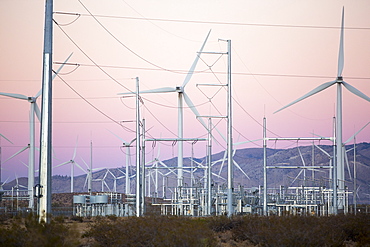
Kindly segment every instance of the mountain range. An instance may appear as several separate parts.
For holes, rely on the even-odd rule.
[[[316,166],[330,166],[330,156],[333,152],[333,146],[325,145],[319,146],[298,146],[293,148],[283,149],[267,149],[267,166],[310,166],[313,164]],[[246,148],[244,149],[237,149],[234,154],[234,187],[242,185],[246,188],[257,187],[263,184],[263,148]],[[293,186],[322,186],[331,187],[329,169],[308,169],[304,170],[297,168],[295,169],[268,169],[267,174],[268,188],[275,188]],[[361,143],[356,145],[357,201],[360,204],[370,204],[370,143]],[[115,168],[103,169],[93,173],[92,191],[114,191],[114,180],[116,180],[116,192],[125,193],[125,167],[119,167]],[[197,184],[201,186],[205,172],[204,166],[206,162],[206,157],[193,159],[188,157],[184,159],[184,167],[195,167],[192,175],[189,169],[184,169],[184,186],[190,186],[190,177],[193,176],[193,184]],[[227,160],[224,160],[224,152],[220,152],[212,155],[213,166],[212,167],[213,176],[212,177],[214,186],[225,186],[227,182]],[[176,169],[166,169],[162,168],[158,169],[158,196],[163,198],[162,188],[164,180],[162,174],[169,173],[166,180],[167,196],[171,188],[177,184]],[[349,191],[353,191],[354,182],[354,162],[353,145],[346,145],[348,163],[345,161],[345,176],[346,180],[345,185],[348,186]],[[52,189],[53,193],[63,193],[70,192],[70,176],[53,175],[52,180]],[[74,192],[87,193],[87,187],[86,174],[74,177]],[[155,174],[156,170],[148,168],[146,171],[147,176],[150,176],[150,195],[154,195]],[[134,192],[135,184],[135,167],[130,167],[131,185],[131,192]],[[177,157],[168,160],[162,161],[167,167],[177,167]],[[17,185],[17,181],[14,180],[3,185],[3,190],[10,190]],[[27,185],[27,177],[22,177],[17,179],[19,184],[25,186]],[[353,201],[352,193],[349,197],[350,204]],[[163,167],[162,163],[158,162],[158,167]],[[155,166],[155,164],[151,164],[147,167]]]

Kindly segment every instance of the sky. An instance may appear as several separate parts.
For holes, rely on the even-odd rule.
[[[141,90],[181,86],[207,34],[211,30],[204,52],[227,52],[227,43],[222,40],[231,40],[231,54],[234,142],[239,142],[262,139],[262,117],[267,119],[268,137],[311,137],[315,134],[327,137],[333,136],[333,119],[335,115],[336,89],[331,87],[278,113],[274,112],[323,83],[336,79],[341,17],[343,5],[345,9],[344,56],[343,79],[370,97],[370,4],[365,0],[294,1],[204,0],[177,1],[163,0],[152,1],[110,0],[103,1],[65,0],[54,1],[53,64],[54,71],[73,52],[71,59],[53,82],[53,132],[54,166],[70,160],[76,151],[75,161],[85,168],[83,161],[90,162],[90,143],[93,143],[92,160],[94,168],[125,166],[125,152],[120,141],[112,132],[129,142],[135,137],[135,99],[131,97],[121,97],[118,93],[134,91],[138,76]],[[13,93],[34,96],[41,88],[44,15],[44,1],[0,0],[0,67],[0,92]],[[227,95],[225,87],[207,86],[203,84],[227,84],[227,55],[202,54],[192,77],[184,90],[196,106],[201,115],[225,116],[227,107]],[[0,96],[0,133],[10,140],[13,144],[1,137],[1,161],[5,160],[29,143],[29,116],[30,104],[26,101]],[[176,138],[177,128],[177,93],[160,94],[141,94],[144,105],[140,107],[147,131],[147,136],[153,138]],[[344,142],[370,121],[370,103],[343,89],[343,136]],[[2,179],[27,176],[28,150],[2,165]],[[146,160],[151,160],[158,155],[161,160],[177,157],[177,144],[170,142],[146,142]],[[207,133],[189,108],[184,107],[184,138],[205,138]],[[200,141],[194,144],[184,143],[184,156],[204,157],[206,152],[206,143]],[[214,130],[213,153],[224,151],[226,144],[220,135]],[[282,142],[267,143],[270,148],[289,148],[310,143]],[[370,127],[366,127],[357,137],[356,142],[370,142]],[[226,119],[213,118],[213,123],[226,136]],[[70,164],[53,169],[53,174],[70,175]],[[262,140],[239,145],[235,148],[262,148]],[[36,146],[39,146],[39,123],[37,119],[36,124]],[[135,146],[130,150],[134,163]],[[77,167],[74,174],[84,174]]]

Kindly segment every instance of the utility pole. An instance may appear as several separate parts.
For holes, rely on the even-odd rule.
[[[338,176],[338,158],[337,153],[338,149],[337,142],[337,130],[336,119],[334,116],[334,139],[333,158],[333,169],[332,174],[333,198],[333,214],[336,215],[338,214],[338,200],[337,195],[338,197],[338,190],[337,192],[338,186],[338,182],[337,184]]]
[[[233,192],[234,188],[233,179],[233,159],[232,155],[233,149],[232,144],[233,146],[232,131],[232,101],[231,68],[231,40],[227,40],[228,46],[228,53],[227,51],[228,57],[228,84],[227,111],[227,143],[228,165],[228,177],[227,200],[227,213],[229,217],[234,213],[233,206]]]
[[[145,183],[146,185],[145,178],[145,119],[142,119],[142,145],[141,152],[142,156],[141,163],[141,189],[142,187],[141,196],[141,215],[144,215],[145,211]],[[150,179],[149,180],[150,182]]]
[[[211,168],[212,162],[212,136],[211,132],[212,128],[212,120],[210,117],[208,120],[208,129],[209,127],[208,134],[208,156],[207,161],[208,165],[207,170],[207,192],[208,190],[207,199],[207,215],[211,215],[212,207],[212,166]]]
[[[52,77],[52,51],[53,17],[53,0],[46,0],[45,11],[44,43],[43,60],[42,90],[41,124],[40,139],[40,165],[39,174],[40,184],[39,207],[39,211],[38,213],[40,222],[50,222],[51,206],[51,184],[52,154]]]
[[[140,148],[141,143],[140,140],[140,119],[139,98],[139,79],[140,78],[136,77],[136,145],[136,196],[136,215],[137,217],[141,216],[141,193],[142,191],[141,176],[140,172],[141,168],[140,163],[141,165]]]
[[[89,176],[88,183],[88,191],[91,196],[92,188],[92,175],[93,159],[93,143],[91,139],[90,146],[90,168],[88,176]]]
[[[266,216],[267,216],[268,212],[267,214],[267,152],[266,147],[267,149],[267,142],[266,144],[267,139],[266,134],[266,119],[264,116],[263,121],[263,215]]]

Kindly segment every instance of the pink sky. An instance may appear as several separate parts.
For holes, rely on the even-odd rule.
[[[341,15],[341,9],[345,6],[345,64],[343,74],[344,80],[370,97],[370,6],[367,1],[209,1],[137,1],[125,0],[81,1],[95,16],[136,17],[143,19],[111,18],[97,17],[100,22],[122,43],[153,64],[169,70],[188,71],[208,31],[213,29],[204,51],[226,51],[226,43],[218,42],[219,38],[232,40],[232,77],[234,102],[234,138],[235,142],[262,138],[262,117],[266,116],[269,130],[282,137],[311,137],[313,132],[323,136],[332,136],[332,119],[335,113],[336,89],[332,87],[281,112],[272,113],[321,84],[336,79]],[[119,147],[121,142],[106,130],[109,129],[129,142],[136,134],[128,132],[102,115],[86,103],[61,80],[55,78],[53,94],[53,143],[56,157],[54,166],[72,158],[77,137],[78,141],[76,161],[82,165],[81,158],[90,161],[89,147],[91,138],[94,144],[93,167],[117,167],[125,165],[125,157]],[[44,1],[23,1],[1,0],[0,5],[1,34],[0,44],[1,54],[0,92],[17,93],[33,97],[41,87],[44,10]],[[54,18],[71,38],[93,61],[102,66],[107,73],[129,89],[134,90],[135,82],[132,78],[139,77],[141,90],[182,85],[185,74],[161,70],[135,56],[114,39],[91,17],[84,15],[74,22],[76,16],[55,14]],[[134,99],[120,99],[117,93],[128,91],[96,67],[66,36],[58,27],[54,24],[54,62],[62,62],[72,52],[74,53],[69,62],[83,65],[74,70],[75,66],[64,66],[61,76],[66,82],[96,107],[117,121],[130,121],[135,119]],[[0,132],[12,141],[13,145],[2,139],[2,161],[29,143],[28,111],[30,103],[0,96]],[[222,114],[226,114],[226,94],[223,89],[215,95],[215,88],[195,86],[200,83],[226,83],[226,74],[216,73],[217,77],[209,72],[208,66],[213,64],[218,57],[214,55],[206,55],[199,62],[196,70],[208,73],[195,73],[185,90],[202,115],[216,115],[215,106]],[[170,131],[177,134],[177,94],[170,93],[158,95],[143,95],[146,108],[141,110],[152,137],[176,137]],[[347,140],[352,134],[370,121],[370,103],[344,90],[343,97],[343,139]],[[24,153],[3,165],[2,180],[10,176],[27,176],[27,169],[21,162],[28,163],[28,152]],[[206,133],[189,109],[185,109],[184,138],[204,137]],[[87,14],[86,9],[76,0],[54,2],[54,11]],[[161,148],[161,160],[177,157],[177,148],[168,143],[162,143]],[[223,56],[211,69],[216,72],[226,72],[227,58]],[[357,142],[370,142],[370,126],[357,135]],[[205,153],[205,143],[197,143],[195,147],[195,157],[203,157]],[[222,151],[226,144],[216,133],[220,145],[214,142],[214,153]],[[154,149],[147,143],[148,161],[157,154],[158,143]],[[53,174],[70,175],[69,165],[63,168],[56,168]],[[243,145],[237,148],[262,147],[260,141]],[[191,156],[190,145],[185,144],[185,156]],[[294,147],[296,143],[281,143],[278,147]],[[222,121],[218,126],[226,135],[226,125]],[[262,24],[253,25],[218,24],[213,22],[229,23]],[[193,21],[195,22],[157,21],[152,19]],[[136,129],[133,123],[125,123],[126,128]],[[150,113],[155,114],[161,125]],[[55,70],[60,66],[54,65]]]

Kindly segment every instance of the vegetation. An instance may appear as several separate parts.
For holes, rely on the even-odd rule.
[[[280,217],[274,216],[269,217],[257,216],[236,216],[229,218],[225,216],[201,218],[167,216],[119,217],[114,216],[88,218],[74,217],[69,218],[57,217],[53,218],[49,224],[39,223],[36,217],[30,214],[24,217],[0,215],[0,246],[225,246],[366,246],[370,246],[370,215],[361,214],[359,215],[342,215],[326,217],[306,216],[284,216]]]
[[[202,218],[170,217],[166,216],[148,216],[146,217],[134,217],[110,219],[106,218],[102,218],[91,225],[89,229],[84,236],[92,238],[95,240],[96,246],[185,246],[216,246],[217,244],[216,239],[211,229],[209,228],[206,220]]]
[[[254,245],[265,246],[343,246],[349,243],[355,243],[359,246],[370,246],[370,215],[361,215],[357,216],[351,215],[340,215],[336,216],[323,217],[307,216],[284,216],[280,217],[276,216],[266,217],[256,216],[228,218],[224,217],[214,218],[210,219],[210,227],[216,232],[220,232],[231,231],[232,239],[239,243],[246,241]]]
[[[63,224],[64,220],[62,217],[53,218],[49,224],[39,223],[37,217],[31,214],[30,214],[25,217],[18,216],[2,222],[0,226],[0,246],[31,246],[29,247],[40,246],[50,247],[59,246],[78,246],[80,242],[79,239],[79,234],[74,227]]]

